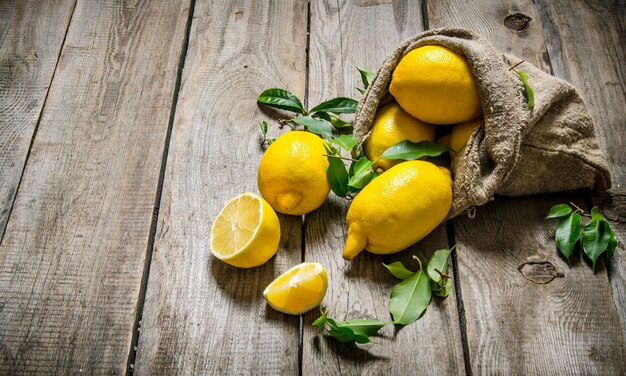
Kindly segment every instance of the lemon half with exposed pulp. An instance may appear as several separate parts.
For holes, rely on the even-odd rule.
[[[304,313],[319,305],[324,298],[328,285],[326,272],[321,264],[305,262],[293,267],[270,283],[263,292],[263,296],[271,307],[280,312],[288,314],[296,315]]]
[[[267,202],[261,197],[253,193],[243,193],[229,201],[216,217],[211,228],[210,241],[212,254],[219,259],[233,266],[244,268],[248,268],[261,265],[268,261],[277,251],[280,239],[280,225],[277,215]]]

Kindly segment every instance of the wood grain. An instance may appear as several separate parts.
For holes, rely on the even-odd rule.
[[[155,1],[133,4],[118,2],[79,2],[76,6],[21,184],[0,250],[0,374],[121,374],[126,371],[156,191],[188,9],[183,5],[167,1]]]
[[[626,195],[626,154],[623,149],[626,144],[626,49],[624,38],[626,27],[626,5],[622,2],[602,2],[580,1],[571,3],[567,1],[541,1],[543,22],[546,26],[546,34],[549,41],[548,47],[555,75],[573,83],[580,91],[593,116],[599,143],[608,161],[613,185],[610,191],[602,195],[594,195],[594,204],[602,207],[604,216],[615,221],[610,224],[618,236],[618,248],[615,256],[609,267],[609,272],[615,303],[620,316],[624,338],[626,338],[626,258],[624,245],[626,241],[626,204],[623,199]]]
[[[196,1],[181,89],[174,122],[141,331],[135,374],[144,375],[157,374],[258,375],[296,374],[298,370],[299,318],[278,313],[267,306],[262,296],[263,289],[276,277],[301,261],[301,217],[280,216],[282,239],[276,256],[263,266],[250,269],[237,269],[218,260],[210,254],[209,239],[211,222],[228,200],[245,191],[257,192],[256,175],[261,156],[259,120],[268,120],[273,137],[278,132],[276,121],[264,116],[256,104],[256,97],[266,88],[283,86],[302,98],[304,94],[307,4],[301,1],[283,1],[271,4],[262,2],[236,1],[227,2]]]
[[[537,197],[510,199],[501,198],[477,211],[475,219],[455,218],[455,235],[458,246],[458,272],[465,312],[469,359],[473,374],[624,374],[624,342],[619,333],[619,324],[605,271],[601,268],[594,275],[586,264],[579,261],[570,269],[558,255],[553,239],[554,223],[544,223],[542,219],[553,204],[575,200],[582,205],[581,194],[575,196],[560,194],[545,198]],[[519,1],[479,2],[451,1],[444,5],[436,1],[428,1],[429,27],[459,26],[473,30],[489,40],[500,49],[514,54],[548,71],[550,66],[543,29],[541,11],[533,1]],[[518,268],[527,262],[548,262],[556,267],[556,272],[566,275],[545,284],[537,284],[525,279]],[[505,26],[506,16],[514,16],[529,21],[521,30]],[[517,25],[508,21],[509,26]]]
[[[384,2],[340,1],[341,2],[311,2],[310,82],[309,89],[311,105],[335,96],[345,95],[360,98],[354,86],[362,86],[356,66],[376,70],[384,58],[397,44],[422,30],[420,5],[416,2]],[[414,323],[397,331],[390,325],[380,330],[383,336],[374,339],[374,343],[363,346],[339,344],[310,325],[319,314],[318,310],[304,315],[304,329],[302,374],[307,375],[319,374],[330,375],[407,375],[428,373],[437,374],[464,374],[464,366],[460,329],[454,292],[445,300],[435,299],[423,317]],[[364,252],[351,262],[343,260],[341,255],[346,236],[345,216],[348,203],[332,194],[322,207],[305,218],[305,257],[307,261],[322,262],[328,273],[329,287],[323,306],[330,316],[340,320],[352,318],[366,318],[389,321],[388,302],[393,285],[398,281],[382,266],[382,262],[402,261],[406,266],[416,269],[418,264],[410,257],[425,250],[430,254],[434,249],[447,247],[445,228],[441,226],[417,245],[401,253],[383,258]]]
[[[55,68],[74,6],[74,1],[15,1],[0,2],[0,241],[4,231],[19,183],[32,139]]]

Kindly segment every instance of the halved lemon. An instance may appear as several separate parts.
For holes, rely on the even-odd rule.
[[[304,313],[319,305],[323,299],[327,290],[327,276],[324,267],[318,263],[311,263],[305,262],[293,267],[270,283],[263,292],[263,296],[271,307],[280,312],[288,314],[296,315]]]
[[[280,225],[277,215],[268,203],[261,197],[253,193],[243,193],[228,202],[216,217],[211,228],[210,241],[212,254],[219,259],[231,265],[242,268],[248,268],[261,265],[268,261],[277,251],[280,239]]]

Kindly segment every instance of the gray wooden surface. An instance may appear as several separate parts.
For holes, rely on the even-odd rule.
[[[0,1],[0,346],[0,374],[307,374],[600,374],[625,374],[626,270],[624,211],[626,98],[625,49],[626,10],[623,2],[520,0],[476,1],[382,1],[372,0],[256,2],[195,0],[135,2],[11,1]],[[276,114],[261,111],[254,101],[263,88],[286,87],[312,104],[339,95],[358,98],[356,65],[374,70],[397,43],[427,28],[462,26],[482,35],[504,51],[509,52],[577,85],[595,119],[600,143],[610,164],[614,184],[610,193],[571,192],[520,198],[501,198],[477,210],[476,218],[456,218],[407,251],[383,258],[364,253],[351,263],[340,258],[346,231],[343,219],[348,203],[331,195],[321,209],[303,217],[280,216],[282,239],[278,254],[263,267],[242,271],[215,260],[207,247],[211,220],[227,200],[244,191],[256,191],[256,169],[262,153],[257,123],[262,119],[274,124]],[[387,326],[373,344],[359,347],[338,344],[310,326],[318,311],[293,318],[267,308],[260,291],[276,276],[302,260],[323,262],[331,284],[322,306],[337,319],[360,316],[388,320],[387,301],[394,280],[380,263],[400,260],[412,266],[411,255],[458,243],[452,270],[456,288],[446,300],[435,300],[421,320],[396,332]],[[602,264],[594,274],[582,259],[570,267],[558,255],[551,237],[555,223],[542,221],[551,204],[570,201],[588,209],[591,203],[600,204],[619,236],[617,255],[607,271]],[[271,136],[284,132],[271,125]],[[544,284],[546,272],[556,278]]]

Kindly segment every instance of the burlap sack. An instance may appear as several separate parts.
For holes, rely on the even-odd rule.
[[[523,63],[514,69],[526,71],[535,97],[535,109],[529,109],[520,78],[510,67],[520,62],[519,58],[502,53],[487,41],[469,31],[461,29],[437,29],[422,33],[403,43],[385,60],[358,106],[355,116],[354,133],[360,144],[367,138],[378,106],[389,98],[388,89],[394,69],[402,57],[411,50],[424,45],[435,44],[443,45],[466,56],[478,87],[484,114],[484,125],[472,135],[463,151],[455,160],[452,167],[454,177],[453,204],[449,217],[453,217],[471,208],[485,204],[497,194],[513,196],[586,188],[604,190],[610,188],[610,176],[605,159],[596,142],[592,119],[580,96],[572,85],[548,74],[528,63]]]

